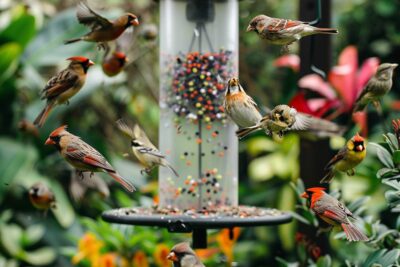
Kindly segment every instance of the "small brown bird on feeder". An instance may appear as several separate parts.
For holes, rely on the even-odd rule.
[[[205,267],[205,265],[203,264],[187,242],[183,242],[174,246],[167,257],[167,259],[173,262],[173,266],[176,267]]]
[[[282,45],[284,50],[288,50],[288,46],[306,36],[318,34],[338,34],[338,30],[333,28],[320,28],[309,25],[309,23],[300,21],[286,19],[276,18],[269,17],[265,15],[258,15],[251,20],[247,28],[247,32],[253,31],[257,33],[261,39],[265,39],[272,44],[277,45]]]

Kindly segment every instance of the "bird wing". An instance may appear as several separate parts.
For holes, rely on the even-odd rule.
[[[278,32],[282,30],[283,30],[300,25],[301,24],[305,24],[304,22],[300,21],[284,19],[274,19],[271,24],[267,27],[267,30],[270,32]]]
[[[121,52],[127,53],[132,44],[134,29],[134,27],[128,27],[130,28],[126,29],[116,41],[116,51]]]
[[[112,22],[105,18],[100,15],[92,10],[85,1],[81,1],[78,5],[77,10],[77,16],[79,23],[83,24],[91,28],[92,31],[112,27]]]
[[[115,171],[108,161],[104,157],[101,153],[97,151],[97,150],[86,143],[79,139],[79,144],[75,144],[78,142],[71,142],[66,149],[65,155],[69,158],[73,160],[77,160],[83,162],[83,163],[96,168],[100,168],[109,171],[113,172]]]
[[[359,102],[367,93],[371,91],[373,86],[372,87],[373,82],[372,81],[373,77],[367,84],[361,92],[357,99],[356,99],[355,103]]]
[[[313,208],[316,213],[324,216],[334,221],[339,223],[346,222],[347,220],[347,216],[349,216],[353,217],[352,213],[340,202],[338,200],[327,194],[326,194],[319,199]]]
[[[148,147],[142,147],[138,148],[138,150],[139,152],[144,154],[148,154],[161,158],[165,158],[165,157],[161,152],[156,149]]]
[[[126,123],[123,119],[119,119],[116,123],[119,130],[128,137],[132,138],[130,139],[135,139],[137,138],[134,133],[134,130],[126,124]]]
[[[314,118],[310,115],[302,113],[297,113],[296,115],[294,124],[291,126],[290,126],[289,130],[295,130],[300,131],[309,129],[311,126]]]
[[[347,149],[346,147],[342,147],[338,152],[328,163],[325,167],[325,170],[328,170],[334,165],[341,160],[345,158],[345,156],[347,153]]]
[[[48,81],[46,85],[42,91],[42,99],[47,98],[49,99],[54,98],[58,96],[69,89],[75,85],[79,78],[75,73],[68,69],[64,69],[66,70],[61,71],[58,75],[54,76]]]

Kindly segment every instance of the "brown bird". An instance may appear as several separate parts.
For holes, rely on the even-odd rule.
[[[233,77],[227,81],[227,88],[225,93],[224,108],[227,115],[241,128],[250,127],[255,125],[259,123],[262,118],[262,116],[258,110],[257,105],[253,99],[253,98],[248,95],[240,84],[238,78]]]
[[[51,111],[55,105],[59,105],[64,103],[68,103],[69,99],[75,95],[83,86],[85,82],[88,68],[94,64],[92,61],[85,57],[79,56],[76,56],[66,59],[71,61],[68,67],[56,75],[51,78],[47,83],[45,87],[42,91],[42,98],[47,100],[46,106],[34,121],[34,124],[40,127],[45,123],[46,119]]]
[[[328,194],[324,192],[325,188],[319,187],[314,187],[306,190],[301,196],[302,197],[310,200],[310,207],[313,212],[323,220],[329,224],[333,226],[341,226],[346,234],[348,241],[368,241],[368,237],[357,228],[349,219],[350,217],[354,219],[353,215],[343,204],[333,197]]]
[[[107,198],[110,194],[109,188],[105,180],[101,178],[101,177],[97,175],[93,175],[92,177],[86,177],[84,172],[83,174],[81,174],[85,176],[83,179],[77,175],[72,174],[69,186],[69,191],[71,196],[75,202],[79,203],[83,200],[87,190],[91,189],[99,193],[102,198]]]
[[[187,242],[183,242],[174,246],[167,257],[167,259],[173,262],[174,267],[205,267],[205,265],[203,264]]]
[[[37,182],[31,186],[28,193],[29,193],[29,197],[30,201],[35,208],[40,210],[44,210],[47,214],[47,211],[51,208],[56,208],[56,199],[54,194],[46,185],[41,182]]]
[[[83,1],[78,4],[77,11],[77,16],[79,23],[89,27],[91,31],[85,35],[81,37],[65,41],[65,44],[68,44],[83,40],[89,42],[96,42],[102,44],[117,39],[124,31],[130,27],[139,25],[138,19],[136,15],[129,13],[123,15],[113,21],[108,20],[95,12],[90,8],[86,2]]]
[[[375,75],[369,80],[367,84],[358,97],[355,103],[354,112],[362,111],[371,101],[380,114],[381,110],[379,101],[385,94],[389,92],[392,87],[393,82],[392,79],[394,70],[399,64],[387,63],[382,63],[378,68]]]
[[[289,45],[299,40],[303,37],[316,34],[337,34],[339,30],[332,28],[320,28],[312,26],[305,22],[293,20],[276,18],[269,17],[265,15],[258,15],[251,20],[247,28],[247,32],[253,31],[257,33],[261,39],[265,39],[272,44],[284,46],[284,50],[287,50]]]
[[[101,153],[78,137],[70,133],[66,130],[67,126],[61,126],[53,131],[45,143],[45,145],[53,145],[57,148],[64,159],[76,169],[78,175],[83,178],[82,172],[107,172],[112,178],[125,187],[128,191],[133,192],[135,188],[128,180],[119,175]]]

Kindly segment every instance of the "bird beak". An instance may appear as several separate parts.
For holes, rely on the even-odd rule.
[[[45,145],[55,145],[55,142],[49,138],[48,138],[45,143]]]
[[[89,60],[88,65],[89,66],[95,65],[95,63],[93,61]]]
[[[307,192],[305,192],[301,194],[300,197],[308,199],[309,197]]]
[[[250,25],[249,24],[246,30],[246,32],[249,32],[254,30],[254,28]]]
[[[174,262],[178,262],[179,261],[175,253],[174,252],[170,252],[167,257],[167,259]]]
[[[136,18],[130,23],[134,26],[138,26],[140,24],[138,19]]]
[[[357,151],[363,151],[363,145],[358,145],[356,148]]]

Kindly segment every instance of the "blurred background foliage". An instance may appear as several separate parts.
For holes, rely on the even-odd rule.
[[[123,156],[130,151],[126,139],[120,138],[115,128],[115,121],[121,117],[141,124],[153,142],[158,143],[158,90],[159,72],[157,38],[149,38],[148,30],[158,24],[158,2],[149,0],[121,0],[91,1],[93,6],[107,16],[114,17],[126,9],[140,15],[141,26],[135,33],[135,42],[128,56],[131,60],[124,72],[110,79],[101,72],[101,55],[93,45],[86,43],[64,46],[63,40],[84,33],[85,29],[75,21],[75,1],[47,0],[1,0],[0,5],[0,174],[0,266],[170,266],[164,260],[166,251],[179,240],[189,240],[189,235],[171,235],[160,229],[111,225],[103,222],[99,217],[104,210],[125,206],[152,205],[157,199],[157,174],[145,178],[139,175],[139,166],[135,159]],[[399,204],[400,187],[396,181],[399,161],[397,148],[382,153],[380,149],[391,149],[387,143],[382,146],[372,146],[364,163],[359,166],[355,177],[338,179],[332,185],[333,193],[347,203],[359,218],[359,223],[373,240],[370,244],[347,244],[340,233],[329,234],[330,254],[316,259],[310,242],[297,234],[298,221],[278,227],[243,229],[231,241],[227,232],[210,232],[209,249],[198,252],[209,266],[222,266],[232,261],[238,266],[288,266],[370,266],[375,262],[387,267],[398,260],[399,218],[395,213]],[[302,190],[299,175],[299,135],[287,135],[281,144],[276,143],[262,134],[257,134],[240,143],[240,203],[289,210],[305,206],[296,195]],[[290,0],[240,0],[240,77],[242,85],[261,105],[270,106],[280,103],[286,103],[296,94],[299,75],[295,68],[277,68],[273,62],[280,56],[280,48],[261,42],[255,34],[245,34],[244,30],[252,16],[262,13],[277,17],[297,18],[298,2]],[[334,62],[345,47],[352,44],[358,48],[359,63],[370,57],[379,57],[381,62],[400,62],[400,20],[398,13],[400,2],[391,0],[334,0],[332,11],[333,23],[342,33],[334,38]],[[141,191],[129,195],[117,185],[109,182],[109,194],[89,189],[81,199],[74,197],[69,190],[73,177],[70,169],[53,149],[44,147],[43,143],[48,133],[62,123],[68,124],[71,131],[86,140],[106,156],[125,177],[135,177],[135,184]],[[44,127],[37,133],[29,124],[44,105],[38,94],[48,79],[67,65],[65,59],[73,55],[84,55],[99,63],[91,69],[84,89],[74,97],[69,105],[55,109]],[[27,189],[38,180],[49,185],[56,194],[57,208],[45,215],[32,207],[27,198]],[[399,76],[396,72],[393,90],[384,100],[385,124],[390,125],[391,119],[398,117],[400,105],[397,101],[400,85]],[[368,117],[369,141],[384,142],[380,120],[372,111]],[[314,217],[304,208],[296,218],[317,227]],[[334,150],[340,147],[350,135],[330,140]],[[382,154],[389,156],[394,160],[382,159]],[[298,47],[294,45],[291,52],[298,53]],[[109,177],[100,174],[107,182]]]

